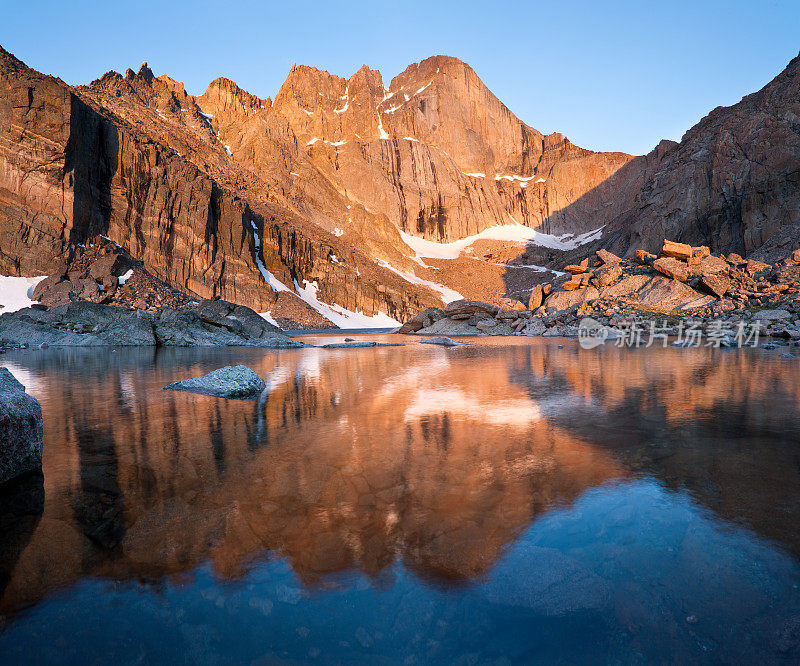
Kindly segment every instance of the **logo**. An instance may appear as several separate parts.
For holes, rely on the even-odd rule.
[[[591,349],[604,344],[609,336],[609,328],[594,319],[590,317],[585,317],[580,322],[578,329],[578,338],[580,346],[585,349]]]

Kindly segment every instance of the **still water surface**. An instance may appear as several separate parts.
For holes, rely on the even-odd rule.
[[[45,422],[44,475],[6,489],[0,499],[0,663],[18,663],[462,663],[798,663],[800,646],[800,362],[760,350],[667,349],[582,351],[574,342],[487,338],[453,350],[424,345],[409,337],[406,347],[334,350],[183,349],[167,350],[52,350],[5,353],[0,359],[42,403]],[[230,401],[160,389],[170,382],[234,363],[248,364],[269,382],[261,401]]]

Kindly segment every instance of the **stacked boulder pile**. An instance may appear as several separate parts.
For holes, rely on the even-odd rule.
[[[515,335],[575,336],[581,318],[590,317],[610,327],[655,320],[674,332],[690,324],[704,328],[721,323],[730,328],[759,321],[761,333],[790,341],[800,341],[800,250],[774,264],[744,259],[737,254],[715,257],[706,246],[697,247],[665,239],[659,256],[641,250],[631,259],[623,259],[603,249],[575,264],[564,266],[565,275],[552,283],[534,286],[527,303],[505,299],[495,304],[463,300],[450,303],[444,309],[428,308],[404,324],[400,332],[427,335]]]
[[[65,261],[57,270],[39,283],[33,291],[32,298],[47,307],[55,307],[78,301],[116,305],[154,312],[160,307],[178,308],[189,305],[191,300],[188,296],[172,288],[152,276],[127,255],[120,246],[101,236],[94,238],[84,246],[76,246],[69,261]]]

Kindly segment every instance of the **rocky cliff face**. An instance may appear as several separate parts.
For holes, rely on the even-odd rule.
[[[685,242],[708,245],[716,252],[734,252],[773,259],[787,255],[800,241],[800,64],[799,57],[791,61],[785,70],[764,88],[730,107],[718,107],[687,132],[679,144],[663,140],[653,152],[635,161],[619,174],[622,181],[636,182],[635,196],[609,228],[609,238],[617,249],[631,253],[640,247],[656,252],[664,236]]]
[[[4,51],[0,55],[0,253],[1,271],[12,274],[40,274],[61,271],[75,249],[93,235],[103,234],[121,245],[159,279],[201,297],[218,296],[262,310],[310,307],[284,285],[318,283],[318,298],[369,314],[381,312],[397,318],[439,300],[428,288],[413,286],[375,265],[352,244],[345,245],[296,212],[278,184],[266,183],[245,168],[239,168],[192,97],[168,77],[154,77],[145,64],[138,73],[108,74],[87,89],[73,90],[60,81],[34,72]],[[242,97],[253,108],[262,106],[249,97]],[[224,105],[226,98],[220,93],[217,103]]]
[[[3,51],[0,72],[0,184],[0,266],[4,273],[30,275],[42,270],[43,257],[51,259],[63,253],[73,233],[74,171],[66,161],[66,152],[70,134],[70,116],[73,109],[80,115],[80,106],[69,89],[57,81],[34,72]],[[32,247],[40,248],[40,252],[30,253]]]

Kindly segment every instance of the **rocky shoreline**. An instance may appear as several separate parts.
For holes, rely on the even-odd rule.
[[[50,308],[39,305],[0,315],[0,349],[45,347],[108,346],[250,346],[273,348],[293,348],[306,346],[294,340],[249,308],[225,301],[212,299],[179,309],[163,307],[152,312],[83,301],[76,301]]]
[[[800,250],[773,265],[734,254],[715,256],[708,249],[665,240],[658,256],[639,250],[633,259],[623,259],[604,249],[564,267],[564,273],[551,283],[533,286],[526,303],[505,297],[494,303],[461,299],[440,308],[428,307],[402,325],[397,332],[427,336],[546,336],[578,337],[581,320],[591,318],[598,327],[608,329],[612,336],[632,328],[644,332],[658,324],[659,336],[678,335],[690,328],[705,335],[721,329],[731,334],[746,327],[779,343],[800,345]],[[0,315],[0,349],[64,346],[247,346],[289,348],[305,346],[249,308],[219,299],[173,302],[168,306],[149,302],[146,309],[135,309],[122,292],[117,274],[130,265],[124,255],[107,246],[86,268],[89,278],[73,276],[47,278],[35,288],[33,297],[42,301],[30,307]],[[93,283],[92,299],[71,289],[82,281]]]
[[[659,256],[639,250],[634,259],[623,259],[602,248],[578,263],[565,266],[565,275],[553,283],[535,286],[527,303],[504,298],[496,303],[462,300],[451,302],[443,308],[426,308],[399,328],[399,333],[425,335],[508,335],[576,337],[581,320],[590,317],[602,326],[623,330],[637,327],[643,331],[656,323],[661,335],[678,335],[690,327],[704,334],[717,330],[734,331],[747,327],[780,343],[800,345],[800,250],[774,264],[744,259],[736,254],[717,256],[711,254],[708,247],[697,247],[665,240]]]

